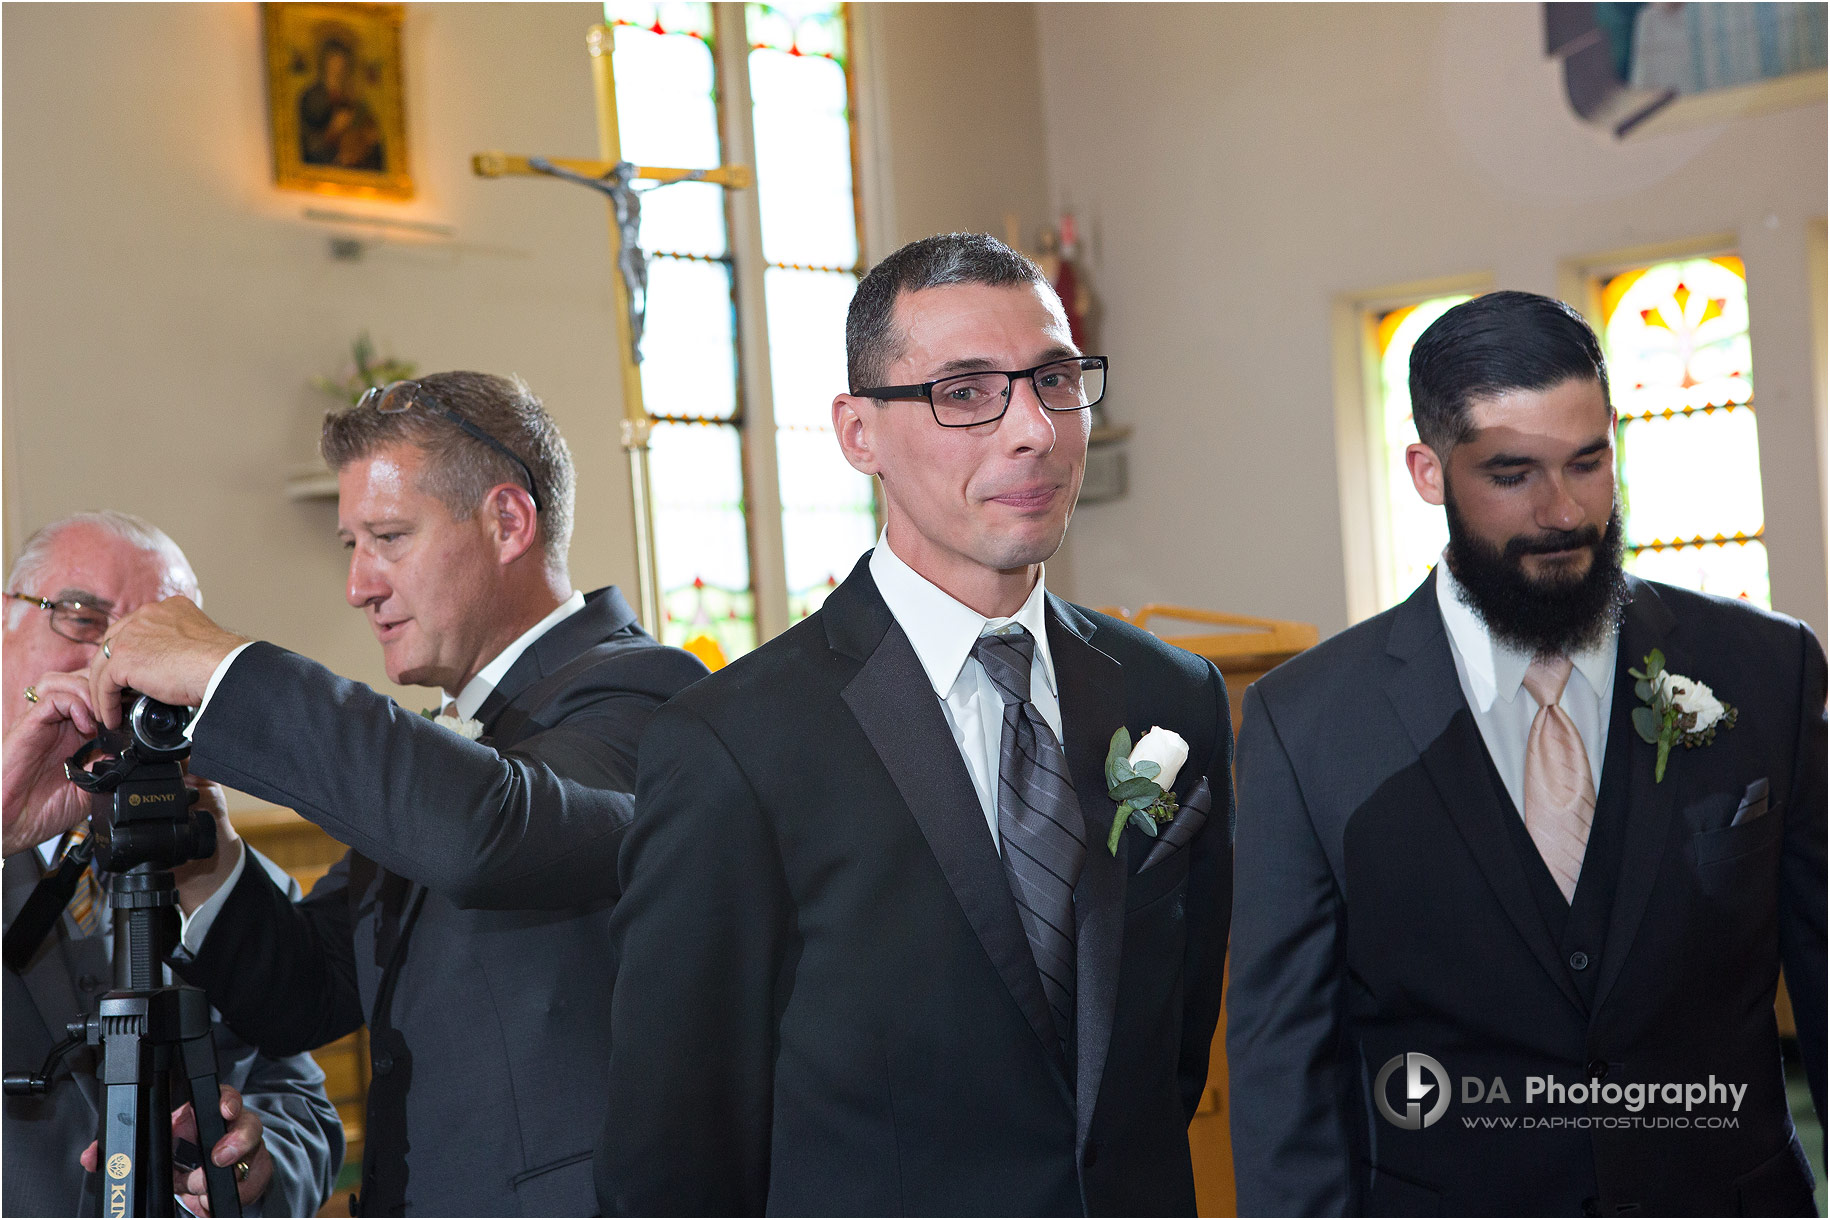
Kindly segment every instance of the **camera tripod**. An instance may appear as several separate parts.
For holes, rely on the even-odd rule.
[[[176,762],[139,767],[131,782],[95,794],[94,832],[67,850],[56,871],[42,879],[5,935],[4,954],[8,968],[23,972],[74,893],[92,857],[126,871],[111,873],[109,888],[114,924],[113,989],[101,997],[95,1014],[69,1022],[66,1038],[52,1048],[37,1075],[6,1074],[3,1088],[8,1095],[45,1095],[62,1059],[83,1045],[100,1048],[101,1128],[98,1137],[102,1216],[175,1216],[171,1122],[175,1083],[180,1100],[193,1103],[211,1213],[218,1218],[241,1216],[233,1167],[217,1167],[209,1153],[225,1135],[208,1001],[197,987],[161,984],[161,966],[173,946],[177,892],[173,874],[159,864],[213,855],[215,823],[188,810],[191,800]],[[115,824],[101,808],[124,796],[137,809],[142,803],[167,805],[169,793],[179,804],[158,820]]]

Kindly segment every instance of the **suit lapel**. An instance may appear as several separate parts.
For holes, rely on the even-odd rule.
[[[1088,642],[1093,625],[1074,608],[1050,595],[1049,640],[1059,693],[1065,750],[1075,791],[1086,822],[1088,853],[1075,890],[1076,928],[1076,1072],[1077,1147],[1085,1144],[1112,1036],[1124,927],[1124,901],[1130,836],[1122,836],[1117,857],[1105,848],[1115,806],[1105,793],[1104,758],[1113,733],[1123,724],[1125,696],[1121,666]]]
[[[1664,856],[1676,795],[1683,782],[1682,750],[1673,752],[1665,783],[1654,783],[1655,749],[1639,740],[1630,723],[1631,710],[1639,704],[1628,668],[1640,668],[1647,653],[1656,646],[1666,652],[1667,667],[1682,674],[1696,672],[1683,654],[1673,654],[1669,633],[1676,620],[1648,584],[1629,577],[1632,594],[1621,629],[1609,729],[1608,764],[1625,763],[1627,815],[1623,852],[1596,987],[1594,1009],[1599,1011],[1623,967],[1643,917]],[[1609,776],[1604,772],[1603,787],[1607,789]]]
[[[518,736],[522,718],[513,723],[493,724],[510,708],[510,704],[532,684],[587,649],[636,622],[636,615],[615,586],[608,586],[588,594],[584,608],[559,622],[524,650],[480,706],[475,716],[497,739]]]
[[[1404,726],[1443,805],[1511,923],[1559,990],[1579,1009],[1587,1010],[1563,968],[1555,945],[1534,900],[1505,819],[1518,816],[1501,799],[1485,767],[1486,747],[1462,691],[1436,599],[1434,572],[1395,615],[1387,652],[1405,663],[1386,678],[1385,692]]]
[[[1034,959],[976,793],[928,678],[907,638],[893,618],[868,574],[868,553],[849,578],[829,598],[821,613],[834,649],[864,663],[840,693],[903,798],[977,938],[1047,1054],[1059,1086],[1067,1093],[1065,1067]]]

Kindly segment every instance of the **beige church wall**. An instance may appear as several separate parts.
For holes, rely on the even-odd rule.
[[[1089,273],[1104,312],[1101,346],[1114,360],[1109,405],[1114,422],[1133,425],[1128,496],[1078,510],[1065,548],[1076,598],[1093,604],[1165,601],[1316,622],[1326,636],[1349,622],[1336,451],[1331,306],[1341,295],[1437,277],[1488,275],[1494,285],[1557,294],[1566,259],[1724,233],[1738,245],[1749,271],[1761,459],[1774,606],[1826,631],[1825,548],[1814,353],[1810,236],[1825,214],[1826,110],[1819,104],[1623,142],[1582,127],[1561,99],[1560,67],[1543,57],[1540,5],[1060,5],[1037,9],[1052,207],[1072,207],[1090,238]]]
[[[867,197],[867,245],[874,260],[907,242],[939,232],[969,229],[1003,235],[1005,215],[1016,214],[1027,244],[1048,216],[1047,173],[1036,25],[1041,6],[1026,4],[870,3],[855,6],[864,64],[864,105],[869,116],[866,161],[874,189]]]
[[[358,330],[427,371],[457,367],[521,374],[541,394],[568,438],[580,473],[572,574],[582,588],[628,579],[634,563],[625,466],[618,440],[603,208],[586,193],[543,182],[474,180],[467,156],[485,147],[594,153],[596,135],[584,31],[602,10],[590,4],[411,6],[404,25],[409,139],[419,194],[408,204],[379,204],[277,191],[271,184],[259,8],[253,4],[91,5],[8,5],[4,10],[4,434],[7,562],[32,525],[82,507],[109,506],[140,513],[164,526],[191,556],[212,614],[234,629],[293,648],[421,706],[427,693],[387,687],[369,629],[343,599],[345,569],[333,501],[289,501],[285,477],[314,460],[317,425],[334,401],[307,384],[313,373],[338,371]],[[311,207],[451,226],[451,240],[373,242],[357,262],[330,257],[331,227],[301,217]]]
[[[409,4],[404,29],[408,129],[418,196],[402,204],[285,193],[272,186],[258,5],[9,5],[4,8],[3,384],[4,526],[7,564],[34,525],[82,507],[109,506],[140,513],[163,525],[191,555],[212,614],[234,629],[293,648],[419,707],[428,694],[388,686],[367,626],[343,601],[345,569],[332,500],[289,500],[286,477],[314,461],[317,424],[334,401],[308,386],[313,374],[338,372],[359,329],[427,371],[458,366],[522,374],[543,397],[570,442],[580,478],[572,573],[579,587],[634,583],[633,537],[612,326],[604,207],[590,194],[555,182],[474,179],[467,158],[481,148],[593,156],[597,129],[584,33],[602,8],[584,4]],[[999,228],[1007,211],[1034,229],[1046,198],[1034,12],[1020,4],[870,6],[858,14],[870,248],[876,253],[940,228]],[[310,208],[449,227],[450,237],[392,236],[305,219]],[[331,237],[367,236],[359,261],[332,259]],[[938,60],[932,50],[943,36],[954,53]]]

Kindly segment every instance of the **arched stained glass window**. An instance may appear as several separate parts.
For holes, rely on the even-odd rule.
[[[1466,294],[1440,296],[1376,313],[1371,319],[1380,406],[1377,416],[1382,422],[1379,456],[1390,541],[1387,583],[1382,603],[1389,607],[1408,596],[1436,564],[1448,540],[1443,509],[1426,503],[1417,495],[1405,462],[1405,449],[1419,439],[1413,417],[1408,386],[1410,354],[1417,340],[1430,325],[1452,307],[1472,298]]]
[[[755,647],[765,635],[811,614],[875,539],[873,482],[845,464],[830,428],[830,400],[845,388],[843,318],[861,269],[855,170],[854,86],[845,5],[828,3],[722,5],[610,0],[604,20],[615,29],[613,68],[623,158],[640,165],[712,166],[728,159],[721,133],[754,149],[757,189],[729,193],[709,184],[678,184],[643,195],[641,241],[651,258],[642,370],[644,401],[653,420],[650,463],[664,642],[686,645],[715,667]],[[755,520],[747,472],[775,468],[782,511],[778,521]],[[763,263],[751,267],[731,253],[730,227],[760,225]],[[744,336],[767,343],[768,378],[745,383]],[[747,115],[736,113],[719,85],[721,71],[742,76],[752,102]],[[767,569],[785,572],[785,590],[759,591],[754,573]],[[762,301],[764,318],[744,321],[737,312],[745,299]],[[746,461],[746,449],[772,446],[773,463]]]
[[[1613,401],[1619,416],[1617,444],[1629,570],[1642,577],[1770,605],[1753,381],[1746,273],[1740,257],[1723,255],[1642,266],[1610,275],[1599,282],[1600,307]]]

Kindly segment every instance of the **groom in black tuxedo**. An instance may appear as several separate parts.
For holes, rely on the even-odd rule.
[[[1615,484],[1614,424],[1600,344],[1573,309],[1538,295],[1499,291],[1446,312],[1413,348],[1410,386],[1420,438],[1406,453],[1418,493],[1449,511],[1445,559],[1409,599],[1279,668],[1248,691],[1239,751],[1238,888],[1228,1012],[1232,1130],[1241,1215],[1813,1215],[1812,1176],[1789,1116],[1773,1002],[1783,965],[1814,1104],[1825,1112],[1825,658],[1807,626],[1743,603],[1625,576]],[[1657,650],[1693,737],[1665,757],[1637,731],[1658,692],[1634,678]]]
[[[1034,264],[987,236],[956,233],[912,243],[876,266],[858,287],[846,324],[850,386],[833,404],[834,427],[850,464],[880,478],[888,525],[877,546],[813,616],[668,704],[641,743],[636,819],[619,859],[625,893],[612,924],[621,963],[612,1019],[609,1114],[596,1169],[600,1203],[609,1214],[1192,1214],[1195,1203],[1186,1129],[1204,1085],[1219,1002],[1230,898],[1230,727],[1223,683],[1211,663],[1044,592],[1043,562],[1060,544],[1082,479],[1091,404],[1103,392],[1105,360],[1075,350],[1058,299]],[[1107,746],[1121,725],[1137,736],[1157,725],[1186,738],[1187,763],[1162,772],[1181,805],[1165,825],[1125,826],[1109,846],[1118,805],[1107,793]]]

